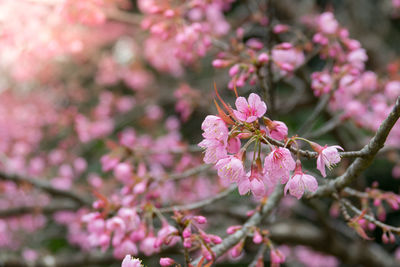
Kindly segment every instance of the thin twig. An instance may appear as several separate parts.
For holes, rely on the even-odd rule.
[[[362,216],[364,217],[363,218],[381,228],[382,229],[399,234],[400,232],[400,227],[396,227],[388,225],[376,219],[373,216],[366,214]],[[340,202],[344,204],[344,205],[358,216],[362,214],[362,211],[357,208],[348,201],[349,200],[344,199],[340,199]]]
[[[203,172],[209,169],[213,165],[205,164],[201,164],[201,165],[194,167],[185,171],[181,173],[176,173],[168,175],[167,175],[166,179],[171,180],[178,180],[195,175]]]
[[[291,151],[296,154],[298,152],[300,156],[308,158],[316,158],[318,157],[318,153],[313,151],[298,149],[295,147],[291,145],[290,145],[286,147]],[[343,158],[363,157],[367,154],[366,153],[365,151],[359,150],[361,151],[355,151],[339,152],[340,156]],[[286,145],[284,143],[276,140],[268,136],[264,136],[267,141],[273,145],[283,147]]]
[[[330,120],[323,126],[315,131],[304,135],[304,137],[309,138],[317,138],[331,131],[341,124],[343,122],[342,118],[342,114],[338,114],[338,115],[334,117]]]
[[[333,89],[331,92],[331,93],[324,95],[319,101],[315,108],[311,114],[296,132],[300,135],[307,133],[312,127],[315,121],[320,114],[326,107],[334,91]]]
[[[263,257],[264,254],[267,249],[267,247],[265,243],[262,243],[260,246],[258,251],[257,254],[253,260],[248,266],[251,267],[256,267],[260,257]]]

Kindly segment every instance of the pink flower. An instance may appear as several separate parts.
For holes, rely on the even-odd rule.
[[[209,164],[218,162],[218,160],[222,159],[226,157],[227,157],[226,144],[223,142],[219,140],[215,139],[205,139],[197,145],[205,149],[205,155],[203,159],[205,163]]]
[[[227,147],[227,151],[230,153],[234,154],[239,152],[241,146],[241,142],[239,137],[233,137],[228,139]]]
[[[124,240],[123,242],[118,245],[114,247],[114,251],[113,254],[115,258],[117,258],[122,259],[124,255],[131,254],[135,255],[138,253],[137,248],[137,246],[130,240]],[[142,266],[140,265],[126,265],[127,267],[134,266]],[[138,262],[140,263],[139,259]]]
[[[156,247],[156,243],[157,239],[151,234],[145,238],[141,243],[140,246],[140,250],[147,256],[149,256],[155,253],[159,252],[160,248],[158,247]]]
[[[294,176],[290,179],[286,185],[284,190],[286,196],[286,194],[289,189],[290,194],[294,196],[298,199],[300,199],[304,193],[306,189],[312,192],[314,192],[318,189],[318,185],[317,181],[313,176],[305,174],[302,171],[301,165],[300,161],[297,161]]]
[[[133,174],[131,165],[129,163],[123,162],[124,163],[120,163],[114,167],[114,175],[116,178],[118,180],[125,183],[128,183],[133,180],[131,180]]]
[[[253,164],[249,177],[245,176],[243,176],[238,182],[237,181],[239,194],[243,195],[247,193],[249,191],[251,191],[255,198],[261,198],[265,196],[267,192],[266,191],[266,187],[262,179],[262,174],[259,170],[258,166],[255,164]]]
[[[226,179],[230,181],[237,181],[241,179],[241,178],[245,176],[245,173],[243,163],[241,160],[234,156],[229,156],[229,157],[222,159],[221,159],[217,162],[216,166],[218,170],[218,176],[222,179]]]
[[[237,110],[233,110],[234,114],[239,120],[244,121],[249,123],[253,122],[264,115],[267,109],[266,105],[260,98],[257,94],[252,93],[248,98],[248,102],[244,97],[239,97],[237,98],[235,103]]]
[[[201,127],[204,132],[202,136],[206,139],[214,139],[227,141],[229,131],[224,122],[221,118],[216,116],[210,115],[208,115],[203,122]]]
[[[289,150],[285,148],[278,147],[271,152],[264,160],[264,174],[268,176],[273,181],[277,181],[280,179],[283,184],[287,182],[290,176],[290,171],[294,170],[296,165],[294,159],[293,159]]]
[[[142,265],[140,260],[136,258],[132,258],[132,256],[130,255],[126,255],[122,263],[121,267],[140,267],[144,266]]]
[[[339,27],[339,25],[334,16],[331,12],[326,12],[322,14],[321,14],[318,19],[318,24],[322,32],[328,34],[333,34],[336,32]]]
[[[343,150],[343,148],[339,146],[326,146],[326,145],[323,147],[315,143],[312,143],[312,146],[315,151],[319,153],[317,160],[317,168],[321,173],[323,177],[326,177],[326,173],[325,166],[329,169],[331,170],[333,166],[340,162],[341,159],[339,154],[338,149]]]

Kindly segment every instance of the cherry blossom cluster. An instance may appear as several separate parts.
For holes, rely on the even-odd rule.
[[[111,174],[112,179],[108,181],[93,173],[89,174],[89,182],[94,189],[97,201],[92,204],[95,211],[90,212],[84,208],[77,213],[63,212],[56,214],[56,221],[68,227],[70,242],[78,245],[85,249],[100,247],[104,252],[111,247],[115,257],[122,259],[126,254],[136,255],[140,252],[148,256],[157,253],[165,246],[172,246],[181,241],[186,249],[198,249],[209,258],[210,256],[209,247],[221,241],[218,236],[206,233],[202,226],[207,222],[205,216],[198,216],[175,214],[175,227],[161,212],[163,206],[190,200],[194,201],[214,195],[220,187],[214,187],[211,191],[211,181],[205,177],[193,175],[197,179],[186,179],[174,181],[168,179],[167,170],[173,170],[177,173],[200,163],[200,158],[185,153],[186,146],[181,140],[179,133],[179,121],[175,118],[168,118],[165,125],[167,133],[156,138],[149,135],[138,135],[134,129],[129,128],[119,133],[118,143],[109,141],[110,152],[101,157],[102,172]],[[161,222],[161,228],[156,227],[152,222],[157,219]],[[193,183],[197,189],[193,191]]]
[[[295,161],[287,145],[295,141],[297,137],[287,139],[288,127],[282,121],[274,121],[264,116],[267,110],[267,106],[257,94],[251,93],[247,100],[243,97],[237,97],[235,102],[236,110],[224,103],[227,114],[217,105],[219,112],[219,116],[210,115],[206,117],[202,125],[204,140],[198,145],[205,149],[204,162],[210,164],[214,164],[218,170],[218,176],[226,183],[236,183],[240,194],[244,195],[250,191],[257,198],[261,198],[271,193],[277,183],[286,184],[285,191],[300,199],[306,190],[313,192],[319,187],[317,181],[313,176],[303,173],[300,160]],[[325,178],[326,174],[325,167],[331,168],[341,160],[337,149],[344,150],[339,146],[321,146],[313,142],[306,140],[318,154],[317,168]],[[253,142],[255,146],[250,171],[246,171],[245,166],[246,150]],[[270,151],[265,158],[263,167],[261,162],[262,144],[268,144]],[[272,145],[266,137],[279,141],[285,141],[286,145],[282,147]],[[241,140],[248,140],[245,145],[241,147]],[[264,122],[265,126],[261,126],[260,119]]]
[[[229,73],[231,80],[228,86],[232,90],[234,86],[243,87],[247,82],[251,85],[255,85],[258,79],[259,72],[263,67],[267,66],[270,59],[272,63],[272,70],[278,76],[287,76],[293,73],[293,70],[302,65],[305,59],[304,54],[300,48],[294,47],[291,43],[285,42],[275,45],[271,51],[267,51],[261,41],[255,38],[247,40],[244,44],[239,41],[233,43],[229,51],[220,52],[212,63],[215,68],[223,68],[230,67]]]
[[[90,117],[86,115],[82,114],[74,114],[75,124],[75,129],[81,142],[85,143],[90,141],[94,139],[98,139],[109,135],[113,131],[114,127],[114,121],[113,119],[117,113],[118,114],[125,113],[129,111],[134,107],[135,103],[135,98],[127,96],[122,97],[118,97],[109,92],[104,92],[100,94],[97,106],[93,108],[92,113]]]
[[[186,122],[189,118],[192,113],[199,104],[201,100],[200,93],[198,90],[192,88],[187,84],[182,84],[175,90],[174,95],[175,99],[176,98],[175,110],[180,114],[180,117],[183,122]]]
[[[119,81],[123,81],[128,87],[135,91],[140,91],[148,88],[151,84],[154,78],[152,74],[148,71],[144,69],[142,65],[138,60],[133,58],[129,60],[129,57],[124,59],[125,62],[118,63],[116,56],[104,55],[99,62],[98,67],[99,68],[96,77],[96,81],[99,85],[106,86],[113,86],[117,85]],[[133,52],[134,54],[137,50],[133,47],[127,47],[128,53]]]
[[[376,131],[382,121],[386,118],[394,104],[395,99],[400,93],[400,81],[397,74],[399,70],[393,65],[389,77],[380,79],[376,73],[365,70],[365,63],[368,58],[366,52],[358,41],[350,38],[348,30],[340,26],[332,12],[326,12],[315,18],[315,25],[319,25],[313,41],[321,47],[320,56],[334,64],[329,64],[321,71],[315,72],[311,75],[312,81],[312,87],[316,96],[321,96],[327,94],[332,94],[329,105],[330,109],[336,113],[340,112],[343,119],[353,119],[358,126],[372,131]],[[394,147],[398,147],[400,138],[400,125],[398,122],[388,138],[388,144]]]
[[[195,1],[183,2],[179,4],[171,1],[155,1],[139,0],[138,5],[139,9],[145,16],[142,21],[141,26],[150,32],[150,37],[146,40],[145,49],[145,53],[149,62],[159,70],[168,72],[176,76],[182,75],[184,71],[182,64],[193,64],[199,57],[203,57],[212,46],[213,38],[226,34],[230,28],[230,26],[224,17],[223,11],[229,9],[232,0]],[[160,58],[160,54],[166,55]]]

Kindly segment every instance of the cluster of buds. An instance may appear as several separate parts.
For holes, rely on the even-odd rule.
[[[273,245],[272,241],[268,238],[269,232],[268,230],[263,230],[257,227],[253,227],[249,233],[253,235],[252,239],[253,243],[258,245],[263,243],[270,251],[270,258],[271,266],[275,267],[280,266],[280,264],[285,262],[285,255],[277,248]],[[230,251],[230,256],[234,258],[239,257],[242,253],[245,243],[245,239],[241,239]],[[240,225],[236,225],[228,227],[227,232],[228,234],[232,234],[241,229],[243,227]],[[255,267],[264,267],[264,256],[262,253],[257,260]]]
[[[271,61],[272,71],[282,76],[293,74],[294,69],[304,63],[304,55],[300,48],[294,47],[291,43],[285,42],[275,45],[270,52],[266,49],[261,41],[255,38],[251,38],[244,44],[237,41],[232,44],[232,52],[220,52],[212,63],[215,68],[223,68],[230,67],[229,74],[231,76],[231,80],[228,85],[228,88],[232,89],[236,86],[239,87],[243,87],[247,82],[251,85],[255,85],[260,74],[261,69]]]
[[[181,229],[180,233],[183,243],[183,247],[187,250],[201,250],[202,256],[208,261],[213,261],[215,256],[211,250],[211,246],[222,243],[222,239],[218,236],[213,234],[209,234],[202,230],[203,225],[207,224],[207,220],[204,216],[200,216],[184,215],[178,212],[175,212],[174,218]]]

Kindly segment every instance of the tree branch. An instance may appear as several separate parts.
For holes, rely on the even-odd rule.
[[[388,116],[382,123],[374,136],[367,145],[363,147],[360,151],[364,156],[356,159],[347,169],[345,173],[339,177],[333,180],[330,180],[326,185],[320,186],[316,192],[306,195],[307,198],[319,197],[324,196],[330,195],[338,190],[342,189],[347,186],[362,172],[371,164],[378,151],[383,147],[387,137],[400,116],[400,97],[398,97],[396,103]]]
[[[261,223],[262,220],[271,213],[273,209],[277,206],[283,195],[283,189],[282,185],[277,185],[274,192],[271,195],[265,204],[261,208],[261,209],[248,219],[241,229],[237,231],[233,234],[227,237],[219,244],[213,247],[212,246],[212,250],[216,258],[217,258],[225,253],[247,235],[247,234],[251,228]],[[196,266],[199,261],[201,257],[199,257],[191,263]]]

